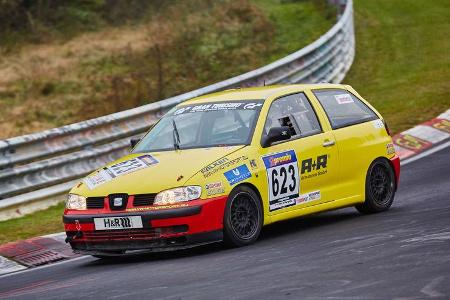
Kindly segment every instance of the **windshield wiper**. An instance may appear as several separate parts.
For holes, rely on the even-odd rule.
[[[175,119],[173,119],[172,122],[173,128],[173,132],[174,146],[175,150],[180,149],[180,139],[179,134],[175,121]]]

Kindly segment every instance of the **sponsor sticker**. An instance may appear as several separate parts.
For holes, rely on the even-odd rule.
[[[296,204],[298,205],[313,201],[318,200],[320,200],[321,196],[320,190],[319,190],[308,193],[300,195],[299,197],[295,199]]]
[[[310,158],[302,160],[301,165],[301,178],[302,180],[311,178],[326,174],[327,174],[328,155],[324,154],[325,155],[320,155],[315,158]]]
[[[246,164],[245,164],[238,166],[238,167],[224,173],[224,175],[231,186],[235,184],[251,177],[253,177],[252,176]]]
[[[263,101],[239,102],[234,101],[232,102],[222,102],[208,103],[179,107],[174,113],[174,115],[178,115],[187,113],[204,112],[212,111],[235,110],[241,109],[246,110],[259,110],[263,103]]]
[[[346,94],[339,94],[341,95],[336,95],[334,96],[338,104],[345,104],[352,103],[354,102],[351,96],[352,95]]]
[[[91,190],[111,180],[116,177],[130,173],[150,166],[159,163],[153,156],[146,154],[148,155],[143,155],[121,162],[104,168],[99,170],[95,173],[85,178],[83,181]]]
[[[248,156],[241,156],[231,160],[230,159],[226,157],[218,160],[201,169],[201,172],[205,178],[207,178],[219,171],[221,170],[228,169],[228,168],[246,160],[248,160]]]
[[[373,121],[372,122],[372,123],[375,129],[379,129],[384,128],[384,124],[382,120],[378,119]]]
[[[138,207],[126,209],[127,212],[149,211],[154,210],[158,210],[171,209],[178,208],[187,207],[190,205],[182,203],[184,204],[163,205],[158,205],[143,207]]]
[[[396,151],[395,150],[394,144],[392,143],[388,143],[386,146],[386,151],[388,155],[395,154]]]
[[[299,194],[300,181],[299,180],[299,173],[296,154],[294,150],[290,150],[283,152],[275,153],[262,157],[266,169],[268,182],[269,204],[269,210],[272,211],[290,206],[295,205],[295,198],[297,198]]]
[[[207,196],[222,194],[224,193],[224,187],[222,182],[217,182],[213,183],[210,183],[205,185],[205,188],[207,192]]]
[[[253,160],[250,160],[250,167],[253,169],[257,169],[258,167],[255,159],[251,159]]]

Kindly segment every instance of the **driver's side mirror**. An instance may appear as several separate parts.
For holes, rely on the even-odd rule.
[[[264,138],[262,142],[262,147],[265,148],[276,142],[285,140],[289,140],[291,137],[290,128],[287,126],[282,126],[278,127],[271,127],[268,133]]]
[[[140,140],[140,138],[131,138],[130,141],[131,148],[134,148],[136,145]]]

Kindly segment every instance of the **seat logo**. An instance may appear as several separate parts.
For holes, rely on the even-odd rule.
[[[114,200],[113,204],[115,207],[119,207],[122,206],[123,203],[122,198],[116,197],[118,198],[114,198],[113,202]]]

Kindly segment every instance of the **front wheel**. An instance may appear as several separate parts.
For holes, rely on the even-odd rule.
[[[260,199],[256,193],[250,188],[245,186],[241,186],[232,191],[228,198],[224,215],[224,241],[228,246],[237,247],[248,245],[256,241],[259,235],[263,225],[263,211]]]
[[[386,159],[376,159],[370,166],[366,178],[366,198],[364,203],[356,205],[356,209],[360,212],[365,214],[381,212],[389,209],[393,202],[396,189],[395,175],[392,167]]]

